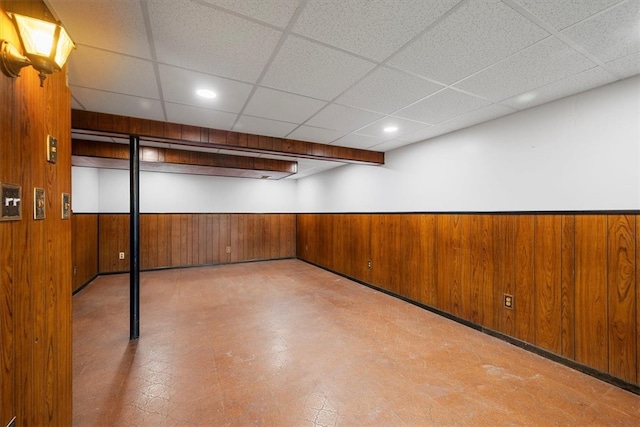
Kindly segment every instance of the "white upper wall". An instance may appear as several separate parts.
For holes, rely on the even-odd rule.
[[[383,167],[349,165],[300,179],[297,186],[298,212],[371,212],[508,211],[615,210],[640,209],[640,75],[622,81],[432,139],[388,152]]]
[[[71,199],[72,205],[72,212],[77,213],[99,213],[99,170],[94,168],[78,167],[72,167],[72,195]]]
[[[400,212],[618,210],[640,210],[640,75],[622,81],[409,146],[386,153],[386,164],[382,166],[349,165],[297,180],[274,181],[147,172],[141,172],[141,212],[153,213],[300,212]],[[73,212],[95,212],[112,213],[129,211],[129,171],[81,168],[73,167]]]
[[[295,212],[295,181],[288,180],[282,181],[259,180],[255,179],[217,177],[168,173],[140,172],[140,212],[145,213],[229,213],[233,212],[254,213],[284,213]],[[99,174],[99,213],[118,213],[129,212],[129,172],[125,170],[100,169]]]

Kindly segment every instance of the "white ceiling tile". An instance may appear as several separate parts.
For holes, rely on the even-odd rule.
[[[404,135],[397,140],[405,141],[413,143],[422,141],[444,134],[448,133],[452,131],[452,129],[447,128],[440,126],[431,126],[407,135]]]
[[[303,122],[327,104],[327,102],[266,88],[259,87],[251,98],[244,111],[244,114],[254,116],[299,124]]]
[[[377,145],[389,140],[389,138],[374,137],[365,135],[355,134],[350,134],[341,138],[333,143],[332,145],[346,147],[364,149]]]
[[[594,55],[603,61],[607,62],[633,54],[640,51],[640,1],[632,0],[621,4],[601,14],[595,16],[561,32]]]
[[[89,111],[120,115],[163,121],[165,119],[160,101],[154,99],[150,99],[115,93],[96,90],[80,87],[71,86],[71,91],[74,98]]]
[[[262,85],[320,99],[331,100],[353,84],[373,68],[374,64],[344,53],[297,37],[289,36],[282,46],[278,54],[269,68],[262,82]]]
[[[253,86],[249,84],[213,76],[202,73],[164,65],[159,65],[159,72],[162,85],[163,97],[165,101],[236,113],[240,112],[252,90]],[[206,99],[195,94],[196,89],[211,89],[217,94],[216,98]]]
[[[414,132],[429,126],[425,124],[397,117],[387,117],[366,127],[357,130],[358,134],[382,138],[388,140],[400,137],[400,136]],[[389,127],[396,127],[397,131],[390,133],[385,132],[384,129]]]
[[[595,64],[556,38],[550,37],[527,49],[516,54],[493,66],[457,84],[456,87],[495,101],[499,101],[531,90],[594,67]]]
[[[470,112],[441,123],[442,126],[452,129],[459,129],[471,126],[513,113],[516,109],[497,104],[493,104]]]
[[[369,124],[385,116],[381,114],[375,113],[335,104],[330,104],[307,122],[307,125],[338,131],[350,132]]]
[[[502,101],[501,103],[517,109],[525,109],[567,96],[585,91],[614,81],[618,79],[599,67],[596,67],[574,75],[572,75],[566,78]]]
[[[268,1],[254,0],[245,1],[231,0],[203,0],[208,3],[213,4],[234,12],[283,28],[287,26],[291,18],[299,5],[300,0],[272,0]]]
[[[631,55],[606,63],[607,68],[616,73],[622,77],[629,77],[640,73],[640,51]]]
[[[359,82],[338,98],[336,102],[347,105],[389,114],[405,106],[431,94],[443,88],[442,86],[386,67],[381,67]]]
[[[241,116],[236,124],[233,128],[234,131],[238,132],[283,138],[291,132],[298,125],[288,123],[265,119],[247,116]]]
[[[321,143],[330,143],[344,135],[344,132],[302,125],[298,128],[286,137],[286,138]]]
[[[195,126],[200,126],[210,128],[226,130],[230,130],[238,114],[236,114],[191,106],[165,102],[165,109],[166,107],[168,121],[174,123],[182,123]]]
[[[106,51],[85,46],[80,46],[70,57],[68,66],[69,78],[73,85],[137,96],[159,99],[159,95],[153,63],[149,61],[128,56],[112,53]]]
[[[560,30],[565,28],[589,17],[621,1],[622,0],[512,0],[519,4],[542,20],[556,29]]]
[[[546,37],[548,33],[503,3],[497,0],[474,0],[466,3],[390,60],[390,64],[411,72],[448,84],[453,83],[502,59]]]
[[[67,0],[55,0],[51,6],[71,37],[76,43],[81,42],[83,46],[91,46],[138,57],[150,59],[151,55],[142,9],[139,1],[131,1],[95,0],[89,1]],[[86,19],[89,15],[96,19]]]
[[[430,124],[437,124],[470,111],[475,110],[490,104],[488,101],[450,89],[445,89],[396,113],[397,116]]]
[[[382,1],[360,0],[317,0],[308,2],[294,26],[294,32],[307,36],[314,39],[378,61],[382,61],[422,31],[456,4],[459,0],[444,0],[430,1],[427,8],[423,0],[390,0]]]
[[[281,32],[198,3],[184,0],[148,0],[150,18],[158,60],[164,63],[249,82],[255,82],[265,66],[281,36]]]

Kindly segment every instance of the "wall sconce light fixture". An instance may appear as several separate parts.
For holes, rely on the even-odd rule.
[[[15,46],[5,40],[0,40],[0,67],[4,74],[10,77],[18,77],[21,69],[26,66],[31,65],[39,72],[40,86],[42,87],[47,74],[51,74],[55,71],[60,71],[75,46],[64,28],[60,25],[13,13],[8,13],[15,23],[25,54],[21,54]]]

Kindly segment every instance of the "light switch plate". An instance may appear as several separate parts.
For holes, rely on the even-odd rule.
[[[62,209],[62,219],[69,219],[70,215],[70,194],[68,193],[62,193],[62,205],[61,203]]]
[[[17,185],[2,183],[1,185],[2,189],[1,192],[2,196],[1,203],[0,220],[4,221],[15,220],[20,220],[21,218],[22,205],[21,200],[21,187]]]
[[[47,138],[47,161],[55,164],[57,161],[57,139],[50,135],[48,135]]]
[[[34,190],[34,220],[41,220],[45,219],[45,204],[46,206],[45,197],[45,191],[43,188],[39,188],[35,187]]]

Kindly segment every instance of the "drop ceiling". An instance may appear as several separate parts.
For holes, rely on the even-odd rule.
[[[107,113],[384,152],[606,84],[640,73],[640,1],[630,0],[194,0],[46,0],[56,17],[61,20],[78,47],[71,55],[68,76],[75,109]],[[296,179],[334,167],[343,163],[300,159]],[[194,93],[200,88],[213,89],[218,97],[204,100]],[[396,132],[384,132],[390,126],[398,128]]]

